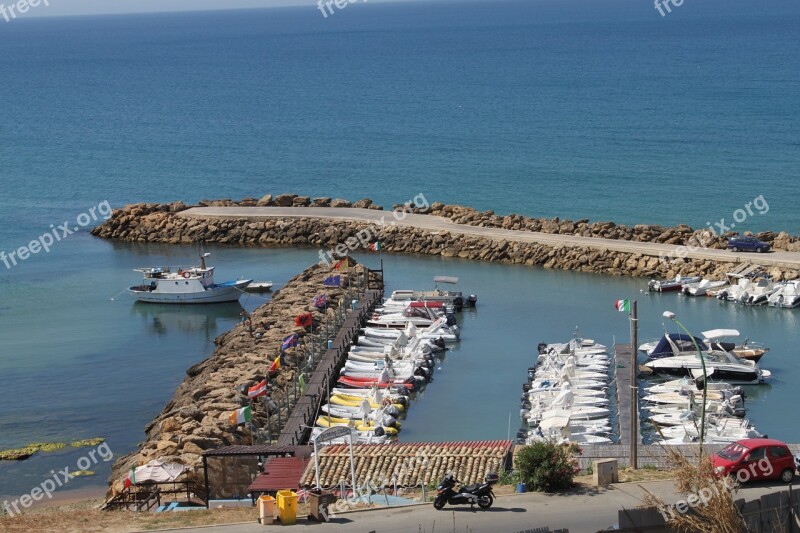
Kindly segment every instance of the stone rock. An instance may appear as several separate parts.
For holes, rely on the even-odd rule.
[[[266,194],[257,202],[257,206],[270,206],[274,205],[271,194]]]
[[[348,208],[352,206],[351,202],[348,201],[343,199],[335,199],[331,202],[330,206],[336,208]]]
[[[291,207],[293,204],[294,198],[297,196],[293,194],[282,194],[275,197],[274,202],[275,205],[281,207]]]

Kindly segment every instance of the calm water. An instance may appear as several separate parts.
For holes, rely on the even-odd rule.
[[[724,218],[761,193],[769,201],[769,213],[749,218],[744,229],[800,229],[791,189],[800,166],[800,61],[797,55],[798,4],[782,1],[762,2],[719,1],[686,3],[663,20],[648,2],[499,2],[404,5],[356,4],[326,20],[313,8],[196,14],[13,21],[0,27],[0,82],[4,96],[0,132],[0,250],[11,251],[107,199],[115,207],[129,202],[250,196],[291,191],[312,195],[373,198],[387,206],[423,193],[431,201],[457,202],[495,211],[625,222],[703,225]],[[106,436],[116,455],[133,451],[146,423],[161,410],[189,367],[213,351],[213,338],[239,320],[236,305],[194,310],[136,306],[116,294],[136,279],[131,267],[192,261],[195,248],[106,243],[83,231],[9,270],[0,263],[0,449],[37,441]],[[567,340],[575,327],[605,344],[628,337],[627,321],[610,307],[614,299],[638,294],[642,281],[447,260],[386,256],[390,288],[430,286],[434,274],[461,275],[465,289],[479,294],[479,309],[464,315],[464,342],[445,361],[405,424],[403,439],[439,440],[506,437],[510,412],[515,431],[520,387],[538,342]],[[751,414],[761,431],[800,442],[800,431],[784,423],[779,406],[794,401],[789,384],[798,379],[796,313],[728,306],[715,301],[641,296],[642,338],[659,335],[661,311],[671,309],[696,329],[733,326],[773,347],[763,363],[775,373],[774,387],[750,401]],[[213,249],[220,280],[246,275],[282,283],[317,258],[313,250]],[[66,451],[0,467],[0,495],[27,492],[53,469],[73,465],[80,452]],[[108,470],[99,466],[97,477],[70,481],[74,489],[103,482]],[[253,308],[261,301],[251,297],[243,306]]]

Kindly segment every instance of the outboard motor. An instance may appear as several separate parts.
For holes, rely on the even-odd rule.
[[[547,351],[547,344],[542,342],[537,345],[537,348],[538,354],[542,355],[546,353]]]
[[[474,294],[470,294],[472,295],[469,295],[466,301],[466,307],[469,308],[476,308],[477,304],[477,296]]]
[[[445,351],[446,349],[446,343],[442,337],[439,337],[439,338],[432,341],[432,343],[435,347],[439,348],[439,351]]]
[[[524,428],[520,428],[516,434],[516,438],[524,441],[528,436],[528,430]]]
[[[455,315],[451,313],[447,313],[446,316],[446,322],[447,326],[453,326],[457,324],[457,321]]]
[[[392,416],[388,415],[384,415],[381,419],[381,425],[387,427],[398,427],[398,421]]]
[[[531,388],[531,384],[529,383],[523,383],[522,385],[522,389],[524,393],[525,393],[529,392]],[[527,397],[527,394],[526,395]]]
[[[462,296],[456,296],[453,300],[453,306],[456,312],[457,311],[462,311],[462,310],[464,306],[464,300]]]
[[[389,416],[394,417],[395,419],[399,417],[401,413],[399,409],[394,405],[389,405],[384,409],[384,413]]]
[[[417,368],[413,373],[413,376],[416,380],[429,382],[431,379],[430,373],[426,373],[424,368],[419,367],[421,368]]]
[[[521,408],[524,410],[528,410],[528,411],[532,408],[532,404],[527,400],[525,400],[521,402]]]
[[[378,437],[384,436],[385,434],[384,428],[380,426],[376,426],[374,430],[374,435]]]

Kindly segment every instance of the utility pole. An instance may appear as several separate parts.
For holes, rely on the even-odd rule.
[[[631,385],[630,406],[631,426],[629,466],[634,470],[638,468],[638,464],[637,454],[639,430],[638,413],[638,384],[637,380],[638,368],[637,360],[638,340],[638,323],[637,300],[632,301],[630,324],[631,334]]]

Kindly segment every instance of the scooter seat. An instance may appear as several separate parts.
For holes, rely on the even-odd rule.
[[[477,483],[465,486],[460,489],[461,492],[473,492],[477,490],[480,486],[482,484],[478,483]]]

